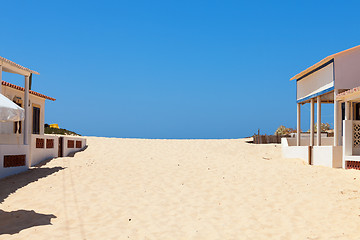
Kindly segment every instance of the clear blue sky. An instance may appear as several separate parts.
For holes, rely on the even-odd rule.
[[[58,123],[61,127],[76,131],[84,135],[148,138],[237,138],[252,135],[259,127],[263,133],[272,134],[279,125],[296,127],[296,112],[295,83],[288,81],[290,77],[325,57],[331,54],[360,44],[360,26],[359,13],[360,3],[340,1],[151,1],[104,1],[6,1],[1,3],[0,26],[0,55],[41,73],[33,78],[33,90],[55,97],[58,101],[46,103],[46,123]],[[4,73],[3,79],[23,86],[23,77]],[[332,108],[324,107],[323,120],[332,123]],[[308,128],[308,107],[304,106],[303,129]]]

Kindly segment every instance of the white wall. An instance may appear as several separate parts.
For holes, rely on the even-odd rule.
[[[333,168],[345,168],[345,164],[344,166],[343,164],[342,156],[343,146],[333,146]]]
[[[332,146],[333,144],[333,137],[322,137],[321,140],[321,145],[324,146]],[[310,144],[310,140],[309,136],[301,136],[300,143],[301,146],[309,146]],[[296,138],[286,138],[288,143],[288,146],[297,146],[297,142]],[[316,141],[316,136],[315,139]]]
[[[38,164],[43,161],[58,157],[58,138],[57,136],[47,135],[32,135],[31,140],[31,166]],[[36,139],[39,138],[44,139],[44,148],[36,148]],[[47,148],[46,145],[46,140],[48,139],[53,139],[54,141],[54,147],[52,148]]]
[[[312,150],[312,165],[324,166],[328,167],[337,168],[341,168],[342,166],[342,146],[323,146],[317,147],[319,146],[314,146]]]
[[[332,167],[333,157],[333,150],[332,152],[333,146],[314,146],[312,149],[312,165],[317,165],[321,166]]]
[[[327,167],[340,168],[342,167],[342,146],[313,146],[311,149],[311,159],[312,165],[325,166]],[[282,154],[284,158],[299,158],[309,162],[309,146],[293,146],[289,145],[289,140],[294,140],[287,138],[282,138]]]
[[[22,145],[23,143],[23,134],[0,134],[0,144],[11,145]]]
[[[330,64],[319,70],[313,73],[298,81],[297,82],[297,100],[299,100],[320,92],[334,86],[333,78],[333,63],[330,63]]]
[[[44,134],[44,121],[45,113],[44,115],[45,109],[45,99],[32,94],[29,94],[30,102],[30,130],[29,128],[30,133],[32,133],[33,109],[33,104],[39,105],[40,107],[40,134]],[[2,94],[9,98],[12,102],[13,101],[15,97],[20,97],[24,102],[24,92],[17,89],[2,85]],[[0,134],[11,134],[15,135],[14,132],[14,123],[12,122],[6,122],[4,123],[0,122]],[[24,129],[24,124],[22,120],[22,132]],[[7,144],[13,144],[12,142],[8,142]]]
[[[79,151],[85,148],[86,146],[86,138],[82,137],[62,136],[64,137],[63,144],[63,156],[65,157],[72,153]],[[69,148],[68,145],[68,140],[73,140],[74,142],[74,148]],[[76,141],[81,141],[82,143],[82,147],[80,148],[76,148]]]
[[[29,145],[0,145],[0,178],[2,178],[15,174],[25,171],[30,168],[29,167]],[[26,162],[25,166],[13,167],[4,168],[4,155],[23,155],[25,154],[26,156]]]
[[[288,158],[290,159],[295,158],[299,158],[305,160],[307,163],[308,161],[308,146],[296,146],[296,138],[295,141],[295,146],[293,145],[289,145],[293,143],[290,143],[295,139],[291,138],[282,138],[281,140],[282,154],[284,158]]]
[[[349,89],[360,86],[360,69],[359,65],[360,59],[360,49],[356,49],[348,52],[346,52],[335,57],[334,61],[335,65],[335,85],[336,89]]]
[[[61,135],[32,135],[31,156],[31,166],[33,166],[42,162],[43,161],[58,157],[59,147],[59,138],[63,136],[63,156],[65,157],[72,153],[77,152],[84,149],[86,146],[86,138],[82,137],[67,136]],[[44,148],[36,148],[36,138],[41,138],[45,139],[44,144]],[[46,146],[46,139],[54,139],[54,148],[47,149]],[[68,145],[68,140],[73,140],[74,142],[74,148],[69,148]],[[82,147],[77,149],[76,145],[76,141],[81,141],[82,143]]]
[[[349,156],[353,155],[353,121],[351,120],[344,120],[343,123],[343,140],[344,144],[343,153],[344,156]]]

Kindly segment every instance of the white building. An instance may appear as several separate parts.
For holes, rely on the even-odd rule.
[[[67,156],[69,153],[78,151],[82,149],[86,146],[86,139],[79,137],[62,136],[48,135],[44,134],[45,104],[45,100],[55,101],[55,99],[34,91],[30,90],[30,79],[33,74],[39,75],[39,73],[19,65],[7,59],[0,57],[0,92],[9,99],[25,109],[25,117],[24,121],[14,122],[0,122],[0,178],[21,172],[26,170],[42,161],[57,157]],[[2,80],[2,72],[7,72],[17,74],[24,76],[25,88],[3,81]]]
[[[297,119],[297,134],[296,138],[286,138],[282,139],[283,153],[284,157],[291,158],[302,158],[314,165],[320,165],[332,167],[346,167],[346,158],[343,158],[343,143],[345,144],[349,141],[345,136],[343,141],[343,123],[345,132],[347,122],[341,122],[345,119],[360,120],[360,105],[354,101],[350,104],[346,97],[337,98],[338,95],[342,96],[347,90],[360,86],[360,45],[353,48],[331,55],[296,75],[289,80],[296,80]],[[321,126],[321,104],[334,104],[334,137],[326,137],[316,136],[314,132],[315,116],[315,103],[317,106],[317,116],[316,120],[317,126]],[[310,104],[310,136],[306,138],[301,137],[301,106],[308,103]],[[341,103],[345,101],[349,103]]]

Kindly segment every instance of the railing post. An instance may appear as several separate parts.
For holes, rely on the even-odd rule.
[[[317,146],[320,146],[321,144],[321,96],[317,96]]]
[[[338,94],[338,90],[336,88],[334,91],[334,142],[334,146],[338,146],[339,144],[339,126],[338,121],[339,109],[338,102],[336,100],[336,95]]]
[[[2,67],[0,64],[0,93],[2,93]]]

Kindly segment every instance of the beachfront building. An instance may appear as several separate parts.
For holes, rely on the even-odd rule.
[[[0,178],[24,171],[41,162],[56,157],[67,156],[69,153],[81,150],[86,146],[86,139],[78,137],[49,135],[44,134],[45,106],[45,100],[55,101],[55,99],[40,93],[30,90],[32,75],[38,75],[39,73],[24,67],[0,56],[0,93],[8,99],[24,109],[24,119],[21,121],[4,121],[0,122]],[[24,78],[24,87],[19,86],[2,80],[2,73],[5,72],[22,75]]]
[[[348,128],[348,124],[356,124],[356,120],[360,120],[360,104],[344,96],[350,96],[348,90],[352,89],[360,85],[360,45],[353,48],[331,55],[294,76],[289,80],[296,80],[297,121],[297,132],[295,138],[286,138],[282,139],[283,153],[284,157],[291,158],[302,158],[314,165],[320,165],[339,168],[346,168],[346,161],[355,161],[358,157],[353,155],[360,154],[360,151],[354,150],[351,155],[346,149],[343,145],[348,145],[349,141],[354,142],[352,137],[358,134],[353,128]],[[334,136],[332,137],[317,135],[314,130],[315,122],[319,127],[321,124],[321,108],[322,104],[333,104],[334,130]],[[310,133],[305,136],[301,132],[301,110],[303,105],[308,103],[310,106]],[[317,108],[315,120],[315,103]],[[351,141],[349,137],[351,131]],[[351,123],[346,121],[353,121]]]

